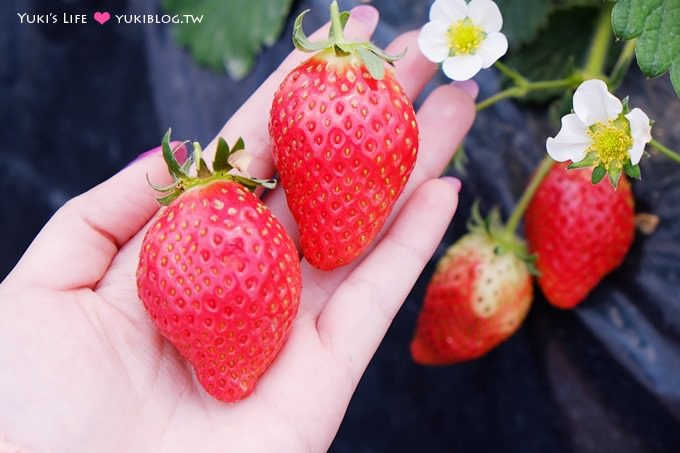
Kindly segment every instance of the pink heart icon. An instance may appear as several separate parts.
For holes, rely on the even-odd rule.
[[[100,24],[102,25],[107,22],[110,18],[110,13],[108,12],[95,12],[94,15],[94,20]]]

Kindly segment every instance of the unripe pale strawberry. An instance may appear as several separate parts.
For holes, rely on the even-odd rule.
[[[428,286],[423,306],[418,319],[415,335],[411,343],[411,355],[415,362],[427,365],[451,364],[481,357],[509,337],[518,329],[529,310],[533,296],[532,281],[523,244],[513,236],[507,234],[497,226],[489,228],[489,223],[478,222],[469,232],[450,247],[438,263],[434,274]]]

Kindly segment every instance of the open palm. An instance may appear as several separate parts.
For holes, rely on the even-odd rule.
[[[154,194],[145,181],[147,177],[159,183],[168,178],[160,153],[152,152],[97,187],[65,204],[53,217],[0,288],[0,431],[11,442],[37,452],[204,451],[325,451],[333,439],[357,383],[395,315],[443,235],[457,205],[457,186],[437,177],[474,119],[474,105],[471,97],[458,87],[446,86],[434,90],[417,114],[421,133],[421,149],[414,172],[376,245],[359,261],[331,272],[318,271],[302,261],[304,287],[300,309],[284,349],[247,399],[230,405],[215,400],[205,393],[175,349],[158,334],[136,295],[135,276],[138,253],[145,227],[158,209]],[[223,128],[219,135],[232,143],[241,135],[254,159],[248,171],[256,177],[270,177],[274,172],[265,116],[276,88],[287,72],[306,57],[295,50]],[[408,45],[410,53],[396,65],[396,75],[412,99],[417,95],[436,69],[418,53],[414,31],[400,36],[386,50],[395,53]],[[369,38],[377,22],[377,12],[370,6],[355,7],[345,34],[364,40]],[[265,195],[266,202],[291,233],[296,229],[280,188]]]

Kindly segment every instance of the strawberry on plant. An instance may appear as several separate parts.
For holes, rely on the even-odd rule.
[[[198,177],[187,176],[189,164],[180,167],[169,147],[169,131],[163,139],[163,155],[176,182],[163,189],[159,201],[164,205],[146,234],[142,244],[137,272],[138,295],[159,331],[194,368],[197,379],[209,394],[220,400],[230,402],[242,399],[252,392],[259,378],[276,357],[286,340],[299,307],[301,288],[301,272],[296,247],[282,225],[253,193],[246,189],[270,183],[233,173],[234,153],[244,148],[241,140],[230,150],[225,141],[220,139],[212,171],[208,169],[200,154],[200,147],[195,143],[194,158]]]
[[[449,364],[481,357],[509,337],[519,328],[531,305],[533,292],[530,270],[532,258],[527,256],[524,244],[510,232],[501,226],[498,212],[493,210],[486,222],[482,219],[474,208],[469,232],[450,247],[438,263],[434,274],[428,286],[423,306],[419,316],[415,333],[410,347],[413,361],[426,365],[436,365]]]
[[[341,33],[350,13],[338,11],[337,2],[331,4],[331,32],[327,41],[314,43],[308,41],[301,28],[303,13],[296,19],[294,41],[298,49],[318,52],[294,69],[284,80],[275,94],[270,114],[269,132],[273,140],[273,156],[288,203],[299,229],[303,254],[309,262],[317,268],[328,270],[347,264],[359,256],[369,245],[383,226],[396,200],[403,190],[415,163],[418,149],[418,129],[412,104],[395,78],[392,70],[385,70],[384,62],[392,63],[395,59],[368,42],[346,42]]]
[[[582,302],[594,287],[610,272],[621,264],[631,245],[634,235],[634,202],[630,184],[626,176],[621,176],[616,190],[609,184],[601,183],[593,185],[591,181],[591,172],[587,169],[566,170],[565,163],[553,166],[541,184],[528,207],[525,217],[525,231],[531,252],[537,254],[536,266],[540,272],[538,282],[549,303],[562,308],[571,308]]]

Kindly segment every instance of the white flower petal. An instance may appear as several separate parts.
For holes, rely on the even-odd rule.
[[[468,4],[463,0],[436,0],[430,8],[430,16],[429,14],[430,21],[434,21],[446,23],[448,27],[453,23],[464,19],[468,13]]]
[[[634,165],[638,164],[642,156],[646,143],[652,140],[651,131],[651,127],[649,117],[640,108],[635,108],[625,115],[628,120],[630,125],[631,135],[633,142],[631,149],[629,151],[631,162]]]
[[[476,26],[480,27],[487,33],[499,32],[501,30],[503,23],[502,15],[496,3],[490,0],[472,0],[468,5],[468,16]]]
[[[237,173],[244,176],[249,177],[248,168],[253,159],[252,155],[248,154],[245,150],[240,150],[235,153],[229,156],[228,163],[233,166]]]
[[[462,81],[470,79],[480,71],[482,66],[482,59],[477,55],[459,55],[448,58],[443,62],[442,69],[446,76],[453,80]]]
[[[573,107],[576,114],[588,127],[598,122],[604,123],[614,119],[621,113],[623,107],[621,101],[609,92],[606,84],[602,80],[592,79],[584,82],[578,87],[573,97]]]
[[[562,162],[570,160],[574,162],[581,161],[586,155],[586,149],[593,143],[586,131],[586,127],[576,114],[568,114],[563,117],[561,122],[562,126],[557,135],[553,138],[551,137],[547,139],[546,146],[547,151],[551,158],[559,162]]]
[[[476,54],[480,56],[482,60],[482,66],[484,69],[488,68],[507,52],[508,46],[508,41],[504,34],[497,32],[488,34],[485,40],[482,42],[477,50]]]
[[[421,51],[424,56],[432,62],[439,63],[448,57],[450,51],[447,33],[447,26],[440,22],[428,22],[421,30],[418,37],[418,44]]]

